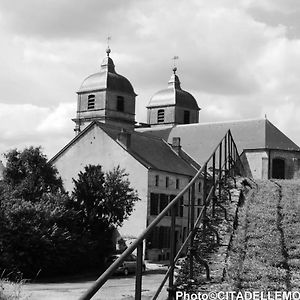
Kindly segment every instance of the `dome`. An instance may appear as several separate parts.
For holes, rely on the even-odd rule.
[[[178,77],[175,73],[176,69],[175,68],[174,73],[168,83],[168,88],[161,90],[152,96],[148,105],[147,108],[155,107],[170,106],[175,106],[175,105],[180,107],[187,108],[195,110],[201,110],[198,106],[197,102],[193,96],[188,92],[181,89],[180,82]]]
[[[107,89],[106,90],[118,91],[125,93],[132,94],[136,95],[132,86],[128,79],[123,76],[116,73],[115,68],[113,61],[109,56],[109,52],[107,50],[107,57],[105,57],[102,63],[100,72],[91,75],[86,78],[81,85],[77,93],[90,92]]]

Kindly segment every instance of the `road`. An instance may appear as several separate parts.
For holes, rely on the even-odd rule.
[[[76,300],[90,287],[93,281],[89,280],[89,281],[54,283],[29,283],[23,285],[21,295],[23,300]],[[116,276],[107,281],[100,291],[92,298],[96,300],[134,300],[135,275],[125,277]],[[146,273],[143,277],[143,281],[142,300],[150,300],[163,278],[163,274],[156,274]],[[161,300],[166,299],[166,293],[165,291],[159,299]]]

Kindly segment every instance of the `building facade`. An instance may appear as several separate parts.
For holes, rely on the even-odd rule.
[[[279,178],[300,178],[300,148],[269,121],[265,119],[199,124],[199,107],[195,98],[189,93],[181,88],[180,81],[175,67],[167,88],[154,94],[147,107],[147,124],[137,126],[135,119],[135,100],[136,94],[129,80],[116,72],[114,63],[110,56],[110,49],[107,49],[107,55],[102,62],[100,71],[87,77],[83,82],[77,93],[77,111],[74,117],[76,137],[50,160],[57,168],[67,191],[73,191],[73,178],[77,178],[78,174],[87,164],[101,165],[104,171],[111,170],[118,166],[125,169],[128,174],[132,186],[138,193],[141,200],[136,203],[132,214],[118,231],[115,237],[116,244],[119,239],[131,240],[137,237],[187,184],[209,157],[228,130],[231,130],[247,175],[256,179]],[[146,241],[144,249],[148,258],[154,260],[169,259],[169,240],[171,217],[166,215]],[[176,244],[179,248],[188,232],[188,208],[190,199],[184,196],[177,207],[176,230]],[[202,178],[196,182],[196,211],[202,206]]]

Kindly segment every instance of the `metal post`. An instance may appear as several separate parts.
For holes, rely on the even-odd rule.
[[[226,182],[227,164],[227,133],[224,140],[224,160],[225,164],[224,167],[224,183]]]
[[[190,200],[191,198],[190,205],[190,214],[191,218],[190,223],[190,231],[193,232],[194,230],[194,225],[195,219],[194,221],[195,211],[195,182],[191,187],[191,195]],[[189,278],[192,279],[193,279],[194,274],[193,270],[194,266],[193,259],[194,241],[194,234],[193,234],[190,241],[190,246],[189,265]]]
[[[205,232],[206,227],[207,215],[206,216],[207,212],[207,198],[206,200],[207,196],[207,164],[205,164],[204,167],[204,176],[203,193],[204,204],[203,217],[203,223],[204,221],[203,226]]]
[[[142,265],[143,257],[143,241],[141,241],[137,248],[137,255],[136,262],[137,266],[136,273],[135,292],[135,300],[141,300],[142,286],[142,279],[143,263]]]
[[[229,164],[228,168],[231,169],[231,163],[232,147],[232,140],[230,132],[228,134],[228,142],[229,150],[228,148],[229,156]]]
[[[212,158],[212,159],[213,175],[212,173],[213,181],[213,191],[212,196],[213,194],[212,199],[213,203],[212,208],[212,214],[214,218],[215,216],[215,174],[216,176],[215,171],[215,151]]]
[[[219,151],[219,179],[218,177],[219,183],[219,192],[218,190],[219,201],[221,201],[221,187],[222,183],[221,185],[222,175],[222,141],[220,142]]]
[[[176,210],[178,206],[176,205],[174,205],[171,210],[171,221],[170,240],[170,261],[171,271],[169,275],[169,285],[168,292],[169,294],[168,299],[171,300],[173,299],[174,293],[174,260],[176,251],[175,247],[176,247],[175,235],[176,219]]]

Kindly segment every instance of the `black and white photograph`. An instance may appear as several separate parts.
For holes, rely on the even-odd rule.
[[[161,0],[0,0],[0,300],[285,300],[300,300],[300,0],[294,0]]]

